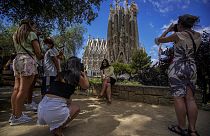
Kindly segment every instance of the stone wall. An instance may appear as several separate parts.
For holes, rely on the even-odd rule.
[[[112,87],[112,96],[114,99],[118,99],[137,102],[142,102],[150,104],[165,105],[172,105],[173,103],[173,99],[170,94],[169,87],[155,86],[137,86],[121,85],[117,84]],[[94,84],[93,86],[92,84],[90,91],[89,89],[89,94],[94,95],[98,95],[101,89],[101,84]],[[201,92],[198,90],[197,89],[195,96],[198,106],[201,106],[202,101]]]

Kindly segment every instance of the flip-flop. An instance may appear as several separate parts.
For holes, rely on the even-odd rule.
[[[169,130],[179,135],[184,136],[188,136],[188,132],[187,129],[183,129],[181,128],[177,125],[172,125],[168,127]]]

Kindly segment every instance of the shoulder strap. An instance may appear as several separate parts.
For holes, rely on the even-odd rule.
[[[21,44],[20,45],[26,52],[30,57],[34,59],[31,53]]]
[[[41,65],[37,62],[29,51],[21,44],[20,45],[27,53],[34,61],[36,61],[37,64],[40,66]]]
[[[188,33],[193,43],[194,52],[194,56],[196,53],[196,45],[194,40],[190,32],[186,31],[184,31]]]

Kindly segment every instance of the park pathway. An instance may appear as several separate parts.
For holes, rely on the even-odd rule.
[[[108,105],[103,101],[95,98],[82,95],[73,95],[73,102],[77,103],[81,108],[81,112],[79,116],[65,129],[64,134],[66,136],[177,136],[169,131],[168,132],[167,126],[171,124],[176,124],[176,119],[173,107],[167,106],[151,105],[143,103],[131,102],[115,100],[114,99],[112,104]],[[37,118],[35,112],[26,112],[28,115],[33,117],[33,122],[18,126],[10,126],[7,121],[8,121],[10,109],[8,109],[8,103],[7,106],[3,106],[3,110],[1,105],[0,120],[0,136],[50,136],[49,130],[47,126],[36,126],[36,120]],[[198,119],[197,128],[201,136],[210,136],[210,112],[208,111],[199,110],[199,115]]]

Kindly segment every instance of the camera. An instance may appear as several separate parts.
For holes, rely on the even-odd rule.
[[[173,29],[174,32],[178,32],[178,24],[174,24]]]
[[[84,64],[82,63],[80,63],[80,71],[84,72]]]

